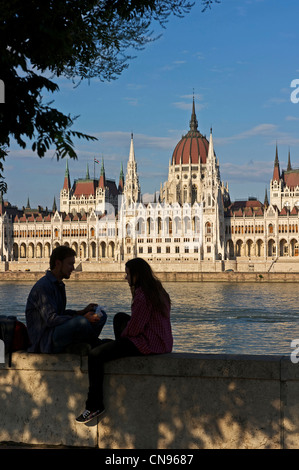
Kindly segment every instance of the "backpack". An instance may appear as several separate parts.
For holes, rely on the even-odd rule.
[[[0,315],[0,339],[4,341],[5,353],[9,353],[9,367],[11,367],[12,357],[12,352],[22,350],[26,350],[30,344],[26,325],[18,320],[16,316],[10,316]]]

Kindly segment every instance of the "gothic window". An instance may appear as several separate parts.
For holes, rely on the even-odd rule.
[[[162,221],[161,217],[158,217],[157,224],[157,234],[160,235],[161,233],[162,225]]]
[[[183,195],[183,201],[184,203],[187,202],[187,198],[188,196],[187,192],[187,188],[188,187],[184,186]]]
[[[179,183],[176,187],[176,199],[178,203],[181,203],[180,187]]]
[[[191,200],[192,206],[197,200],[197,187],[196,185],[192,185],[192,202]]]
[[[205,225],[206,230],[206,234],[211,234],[212,232],[212,226],[210,222],[207,222]]]

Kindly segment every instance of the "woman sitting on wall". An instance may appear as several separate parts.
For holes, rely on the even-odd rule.
[[[121,312],[114,316],[114,328],[115,340],[107,342],[91,350],[88,357],[89,388],[85,411],[76,419],[77,422],[85,423],[104,413],[103,392],[104,363],[121,357],[168,353],[172,351],[173,341],[170,319],[170,298],[160,282],[154,275],[148,263],[140,258],[134,258],[126,263],[126,277],[132,293],[131,316]]]

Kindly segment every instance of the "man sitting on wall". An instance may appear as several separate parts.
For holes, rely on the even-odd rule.
[[[52,353],[58,353],[68,351],[75,345],[86,343],[93,347],[100,344],[99,336],[108,316],[103,310],[98,314],[94,313],[98,304],[90,304],[82,310],[78,311],[72,310],[66,310],[66,299],[65,286],[62,280],[69,279],[74,268],[76,252],[67,246],[60,246],[54,249],[50,257],[50,270],[46,272],[46,275],[36,282],[29,294],[26,306],[26,320],[29,338],[31,345],[28,349],[29,352]]]

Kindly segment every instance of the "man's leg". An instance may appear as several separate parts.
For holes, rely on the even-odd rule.
[[[106,321],[106,314],[102,316],[100,321],[96,323],[91,323],[83,316],[78,316],[74,317],[68,321],[61,325],[55,327],[52,340],[53,349],[53,353],[58,353],[63,352],[66,347],[72,344],[81,343],[85,343],[89,344],[93,347],[97,346],[99,343],[98,337]]]

